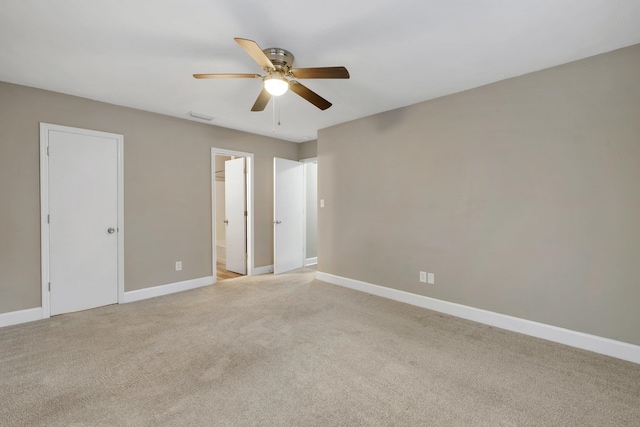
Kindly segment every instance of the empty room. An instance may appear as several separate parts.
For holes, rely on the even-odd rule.
[[[0,394],[0,426],[186,426],[639,426],[640,420],[640,5],[636,0],[480,1],[413,0],[300,3],[275,1],[169,0],[150,1],[4,0],[0,9]]]

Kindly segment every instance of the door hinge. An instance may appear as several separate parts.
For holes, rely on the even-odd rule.
[[[244,174],[247,174],[247,170],[245,167],[243,171],[244,171]]]
[[[52,283],[48,282],[48,290],[50,293],[51,289],[51,284]]]
[[[244,215],[245,217],[248,216],[248,211],[244,211]]]
[[[248,253],[245,253],[244,255],[244,259],[247,260],[248,258]]]
[[[50,224],[50,215],[47,215],[47,223]]]
[[[49,146],[46,147],[46,153],[48,157],[49,155]]]

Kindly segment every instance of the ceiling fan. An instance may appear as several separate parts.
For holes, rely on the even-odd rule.
[[[332,104],[296,80],[297,79],[347,79],[351,76],[344,66],[308,68],[292,68],[294,57],[289,51],[281,48],[273,48],[261,49],[255,41],[236,37],[235,40],[262,68],[267,75],[253,74],[194,74],[193,78],[200,79],[233,78],[261,78],[263,82],[263,88],[250,111],[263,111],[268,103],[272,96],[279,96],[290,90],[322,110],[329,108]]]

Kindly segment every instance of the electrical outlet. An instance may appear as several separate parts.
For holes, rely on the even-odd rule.
[[[419,276],[419,277],[420,282],[426,283],[427,281],[427,273],[423,271],[420,271]]]
[[[177,271],[181,271],[182,269],[182,261],[176,261],[175,266],[175,270]]]
[[[428,273],[427,282],[429,284],[435,284],[435,274],[433,273]]]

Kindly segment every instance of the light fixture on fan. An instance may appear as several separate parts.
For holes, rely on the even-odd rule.
[[[277,72],[273,72],[268,74],[263,81],[264,89],[268,92],[273,96],[278,96],[282,95],[288,91],[289,85],[289,81],[285,80],[281,73]]]

